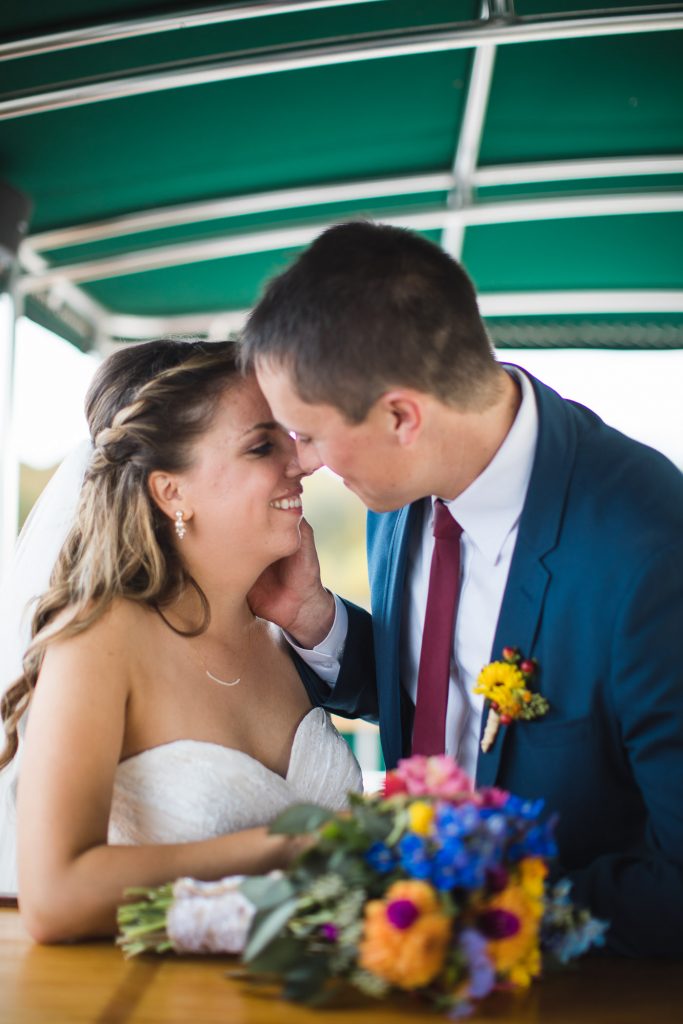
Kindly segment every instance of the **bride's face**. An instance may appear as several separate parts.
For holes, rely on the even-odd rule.
[[[274,421],[269,407],[253,376],[229,388],[220,399],[211,427],[195,444],[192,465],[181,477],[183,501],[192,514],[187,525],[194,549],[207,551],[208,557],[219,559],[223,553],[232,563],[241,558],[266,564],[296,551],[300,543],[299,525],[301,518],[302,471],[297,460],[295,443]]]

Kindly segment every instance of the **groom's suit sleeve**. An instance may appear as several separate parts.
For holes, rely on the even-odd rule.
[[[647,822],[644,840],[637,848],[602,855],[582,869],[572,872],[575,896],[596,914],[610,920],[609,945],[613,950],[628,955],[683,956],[683,545],[679,540],[635,567],[622,603],[612,641],[611,662],[613,669],[609,693],[635,783],[642,797]]]
[[[378,703],[374,656],[373,631],[371,616],[368,612],[348,601],[344,600],[348,616],[348,630],[337,681],[325,697],[323,703],[328,710],[347,718],[364,718],[376,722],[378,718]]]

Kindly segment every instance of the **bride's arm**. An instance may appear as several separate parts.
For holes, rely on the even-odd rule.
[[[107,846],[107,832],[115,773],[122,746],[130,678],[124,637],[111,632],[102,621],[80,636],[49,645],[31,706],[21,769],[18,804],[19,900],[23,919],[31,935],[39,942],[59,942],[115,933],[115,915],[126,887],[159,885],[185,875],[210,880],[237,873],[261,873],[286,864],[297,851],[297,842],[284,837],[268,835],[265,828],[256,828],[200,842],[139,846]]]

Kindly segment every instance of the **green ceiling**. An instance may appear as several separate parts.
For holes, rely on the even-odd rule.
[[[377,0],[363,3],[309,5],[262,18],[241,4],[223,5],[238,20],[145,34],[140,26],[129,38],[0,61],[0,160],[2,177],[31,196],[35,205],[29,235],[148,211],[287,189],[343,185],[418,175],[450,175],[472,94],[476,47],[495,29],[554,23],[569,16],[612,17],[682,13],[683,6],[612,3],[558,3],[521,0],[499,20],[480,20],[480,4],[458,0]],[[173,244],[198,243],[182,264],[132,272],[95,268],[78,287],[103,313],[166,317],[248,309],[265,281],[301,248],[285,236],[274,247],[258,242],[265,232],[317,227],[346,217],[409,218],[424,213],[442,216],[453,203],[470,207],[461,258],[483,295],[564,291],[683,291],[683,163],[548,180],[521,180],[492,185],[472,179],[469,194],[440,183],[428,189],[408,185],[347,200],[331,191],[324,202],[287,201],[256,212],[217,212],[209,218],[174,218],[155,226],[46,247],[36,243],[48,267],[71,268],[94,260],[160,251]],[[599,159],[683,157],[683,31],[674,29],[498,44],[475,168],[490,171],[504,165]],[[1,43],[119,21],[205,9],[206,4],[106,2],[79,3],[7,5],[0,14]],[[21,115],[2,105],[86,86],[102,86],[125,78],[206,70],[211,81],[184,87],[144,89],[135,95]],[[654,328],[637,333],[638,310],[609,310],[610,322],[629,323],[625,344],[683,345],[683,311],[663,312],[646,303],[639,321]],[[86,347],[96,330],[67,304],[61,316],[51,289],[32,285],[26,311]],[[524,322],[530,323],[528,343],[567,337],[573,318],[552,319],[544,335],[535,311],[490,317],[494,336],[524,338]],[[435,38],[453,40],[462,30],[479,32],[472,45],[359,59],[353,48],[371,44],[382,47]],[[318,66],[248,69],[249,61],[299,60],[332,49],[342,58]],[[200,247],[212,240],[245,238],[254,252],[206,259]],[[553,212],[510,213],[509,207],[536,198],[553,204]],[[568,201],[597,198],[606,207],[572,216]],[[591,345],[586,316],[577,311],[577,344]],[[213,81],[215,68],[240,68],[240,77]],[[595,345],[611,337],[596,313]],[[608,205],[618,197],[630,199],[634,212]],[[439,242],[442,231],[431,223],[424,231]]]

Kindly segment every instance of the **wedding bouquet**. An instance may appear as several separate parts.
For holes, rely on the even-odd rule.
[[[416,993],[438,1008],[460,1017],[494,989],[524,988],[541,973],[542,958],[563,962],[602,942],[606,925],[571,906],[568,882],[547,887],[548,859],[554,855],[553,822],[542,822],[543,801],[526,801],[495,788],[476,789],[451,758],[414,756],[387,774],[384,796],[350,796],[350,811],[336,815],[314,805],[298,805],[281,814],[271,831],[288,834],[313,833],[312,845],[290,870],[259,877],[236,876],[213,884],[184,879],[159,889],[134,891],[144,899],[120,907],[121,946],[128,955],[151,951],[240,953],[249,976],[275,978],[283,982],[285,998],[319,1005],[333,997],[337,984],[349,984],[376,999],[397,991]]]

